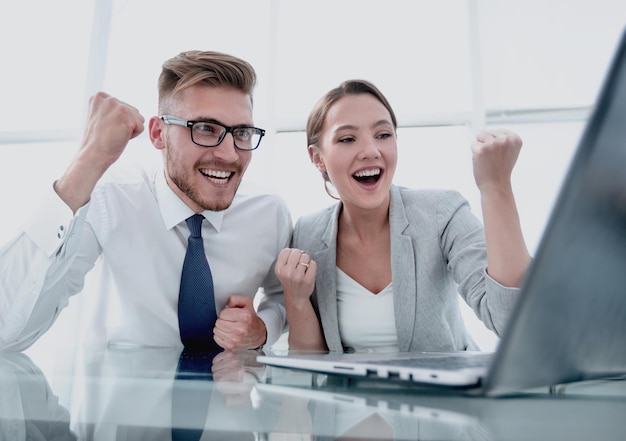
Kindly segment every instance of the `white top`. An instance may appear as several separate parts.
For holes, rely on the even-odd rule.
[[[398,351],[398,343],[394,311],[393,291],[391,283],[379,293],[375,294],[365,288],[337,267],[337,288],[338,316],[341,340],[344,346],[351,348],[357,352],[367,352]]]
[[[150,346],[181,346],[178,324],[177,307],[180,278],[189,231],[184,220],[194,213],[174,194],[165,181],[163,170],[137,170],[117,176],[112,169],[95,189],[88,204],[78,210],[76,216],[52,189],[45,203],[39,206],[30,224],[10,243],[0,250],[0,348],[25,349],[49,328],[71,296],[82,290],[86,274],[95,266],[97,270],[89,274],[85,290],[86,310],[81,321],[86,324],[84,340],[96,343]],[[268,346],[277,340],[286,324],[281,285],[274,274],[274,262],[280,250],[289,245],[292,223],[288,208],[278,196],[245,194],[240,190],[229,208],[221,212],[205,211],[202,232],[205,250],[213,275],[217,309],[221,311],[230,295],[243,295],[253,298],[260,287],[266,296],[259,306],[259,315],[268,328]]]

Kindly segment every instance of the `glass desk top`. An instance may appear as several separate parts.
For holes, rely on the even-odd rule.
[[[45,369],[39,368],[28,355],[20,353],[0,353],[0,440],[175,440],[179,439],[226,440],[518,440],[626,440],[626,379],[586,382],[529,391],[505,398],[487,398],[466,395],[458,391],[393,384],[367,380],[356,381],[307,372],[265,367],[255,362],[258,352],[220,353],[213,357],[182,357],[179,348],[145,349],[84,348],[74,363]]]

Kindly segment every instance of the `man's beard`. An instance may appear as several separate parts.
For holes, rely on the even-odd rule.
[[[168,148],[166,152],[166,170],[170,180],[184,194],[193,202],[205,210],[216,211],[221,211],[230,207],[240,183],[238,183],[233,193],[229,195],[213,194],[206,196],[202,195],[198,189],[193,187],[188,171],[176,166],[177,162],[172,156],[171,149]]]

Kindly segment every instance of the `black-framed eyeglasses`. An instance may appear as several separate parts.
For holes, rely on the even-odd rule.
[[[231,133],[233,137],[235,147],[241,150],[248,151],[255,150],[260,144],[262,138],[265,134],[265,130],[251,126],[239,125],[241,126],[228,127],[214,121],[193,121],[184,119],[170,115],[163,115],[159,117],[168,125],[177,125],[190,128],[191,140],[196,144],[203,147],[214,147],[219,145],[223,140],[227,133]]]

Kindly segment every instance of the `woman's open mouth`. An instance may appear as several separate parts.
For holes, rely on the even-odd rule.
[[[353,174],[352,177],[358,182],[365,185],[371,185],[377,183],[382,175],[382,170],[377,167],[376,168],[372,168],[360,170]]]

